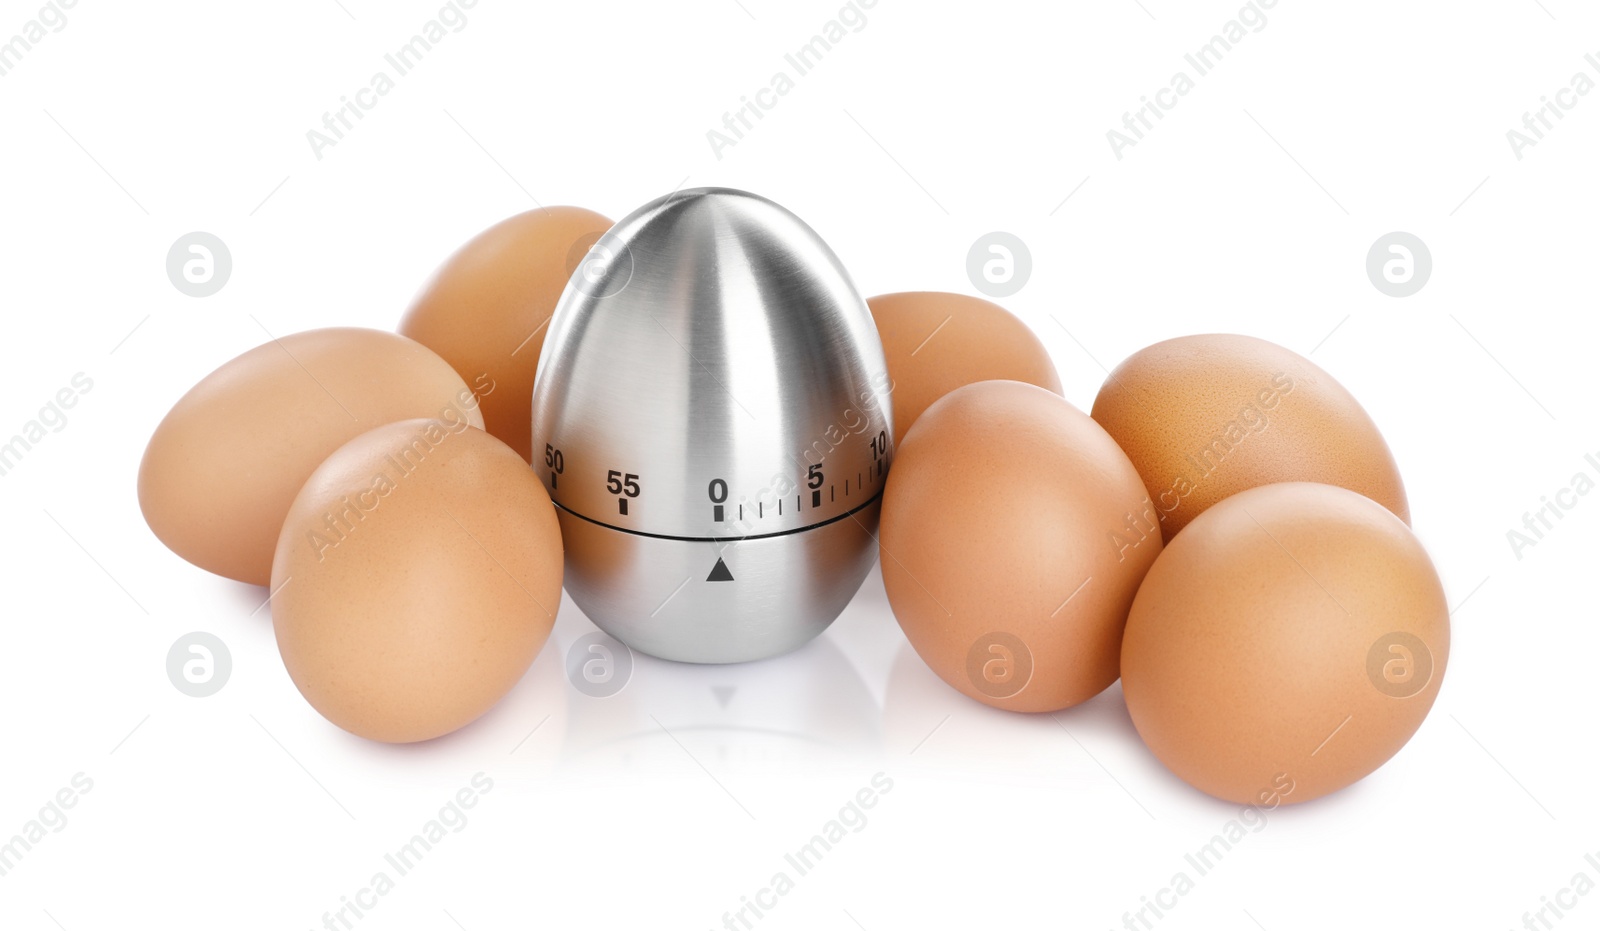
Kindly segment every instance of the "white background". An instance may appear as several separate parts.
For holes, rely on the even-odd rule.
[[[1157,928],[1512,928],[1571,882],[1600,844],[1595,775],[1596,495],[1517,559],[1505,536],[1600,453],[1594,406],[1597,93],[1584,98],[1518,160],[1505,135],[1600,52],[1600,17],[1575,0],[1448,4],[1283,0],[1142,142],[1115,158],[1105,135],[1239,10],[1234,0],[947,4],[885,0],[739,143],[716,157],[705,135],[840,9],[837,1],[560,4],[485,0],[339,144],[316,159],[305,135],[438,11],[436,0],[296,0],[275,4],[82,2],[1,81],[0,434],[10,436],[79,371],[95,388],[0,484],[5,609],[0,644],[0,838],[15,832],[80,771],[94,781],[69,818],[0,880],[3,928],[317,928],[478,771],[495,781],[461,833],[452,834],[354,926],[365,930],[542,927],[713,928],[750,898],[877,772],[894,781],[866,823],[755,924],[756,928],[1119,927],[1238,812],[1178,782],[1138,742],[1116,689],[1056,716],[1010,716],[957,696],[908,653],[876,573],[826,636],[789,658],[742,668],[677,667],[643,659],[620,696],[597,702],[566,684],[559,657],[590,625],[568,600],[540,662],[495,712],[458,734],[417,748],[371,745],[331,727],[299,698],[276,655],[263,591],[206,575],[167,552],[144,527],[133,490],[142,447],[165,410],[198,378],[267,336],[340,323],[390,328],[436,263],[482,227],[538,204],[581,204],[614,217],[681,185],[723,184],[758,191],[799,213],[835,247],[866,294],[914,288],[967,291],[966,250],[980,234],[1004,229],[1032,247],[1034,276],[1006,305],[1033,325],[1056,359],[1069,401],[1087,410],[1107,368],[1147,343],[1192,332],[1246,332],[1309,354],[1365,402],[1406,475],[1414,519],[1456,609],[1450,667],[1432,717],[1391,764],[1342,794],[1276,812],[1156,924]],[[1384,297],[1363,270],[1368,246],[1391,229],[1415,232],[1432,247],[1433,277],[1415,297]],[[232,248],[234,276],[213,298],[186,298],[166,279],[166,250],[190,230],[215,232]],[[180,695],[163,668],[172,641],[192,630],[213,631],[232,648],[233,679],[211,699]],[[38,12],[39,0],[2,0],[0,42]],[[1600,894],[1589,894],[1553,928],[1596,928]]]

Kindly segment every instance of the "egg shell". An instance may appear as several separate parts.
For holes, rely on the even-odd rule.
[[[560,602],[563,550],[554,508],[540,481],[516,452],[482,430],[435,420],[411,420],[379,427],[345,444],[316,470],[294,501],[276,548],[272,618],[281,656],[295,685],[318,712],[350,733],[384,742],[418,742],[452,732],[482,715],[517,683],[549,636]]]
[[[442,417],[480,427],[484,424],[474,394],[447,363],[421,344],[394,334],[370,329],[330,328],[289,335],[250,350],[218,368],[185,394],[157,427],[147,447],[138,477],[138,496],[145,519],[158,538],[178,555],[207,571],[248,583],[267,585],[278,535],[292,500],[316,467],[345,442],[377,426],[409,418]]]
[[[1059,395],[1063,392],[1057,372],[1043,344],[1025,323],[1002,307],[981,298],[946,292],[904,292],[875,296],[867,302],[878,328],[893,385],[891,396],[896,445],[931,404],[955,388],[983,380],[1012,380],[1035,384]]]
[[[573,270],[613,221],[580,207],[558,206],[529,211],[506,219],[474,237],[449,258],[422,289],[400,323],[399,332],[428,346],[449,362],[480,395],[487,429],[531,462],[531,391],[549,321]]]
[[[1132,606],[1122,650],[1123,691],[1132,720],[1153,753],[1178,776],[1207,794],[1236,803],[1272,806],[1312,800],[1356,782],[1389,760],[1417,731],[1439,692],[1451,637],[1445,596],[1428,554],[1406,525],[1379,504],[1346,489],[1316,483],[1282,483],[1246,490],[1211,507],[1171,541],[1151,569]]]
[[[1165,341],[1140,350],[1112,371],[1095,400],[1090,414],[1117,440],[1138,469],[1161,517],[1164,538],[1169,540],[1199,513],[1238,491],[1275,482],[1306,481],[1338,485],[1372,498],[1409,523],[1407,500],[1399,470],[1377,426],[1355,398],[1329,374],[1299,354],[1264,340],[1240,335],[1195,335]]]
[[[942,680],[978,701],[1013,711],[1055,711],[1087,700],[1117,680],[1122,630],[1137,587],[1162,545],[1151,505],[1131,463],[1093,420],[1047,389],[1012,381],[985,381],[954,390],[930,406],[899,447],[884,491],[879,556],[889,604],[914,649]]]

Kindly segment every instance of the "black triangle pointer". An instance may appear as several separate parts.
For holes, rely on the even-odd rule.
[[[712,582],[734,581],[734,578],[725,563],[723,559],[719,558],[716,564],[705,581]]]

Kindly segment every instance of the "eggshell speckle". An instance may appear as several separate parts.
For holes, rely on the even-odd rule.
[[[930,406],[899,447],[885,489],[881,521],[880,560],[890,606],[916,652],[947,683],[978,701],[1014,711],[1052,711],[1078,704],[1117,680],[1122,631],[1136,588],[1162,545],[1154,514],[1136,471],[1104,430],[1066,401],[1041,387],[1010,381],[984,381],[955,390]]]
[[[318,468],[295,499],[278,542],[273,577],[272,617],[279,647],[290,676],[311,705],[332,722],[356,735],[387,742],[417,742],[456,730],[483,714],[519,681],[550,634],[561,593],[563,551],[554,508],[540,481],[512,449],[479,429],[429,420],[411,420],[377,428],[347,443]]]
[[[1375,502],[1345,489],[1314,483],[1283,483],[1246,490],[1211,507],[1171,541],[1151,569],[1132,606],[1122,650],[1123,692],[1134,724],[1154,754],[1183,780],[1215,797],[1244,804],[1296,803],[1327,795],[1368,775],[1393,756],[1418,729],[1439,691],[1450,643],[1447,602],[1435,571],[1421,544],[1398,518]]]
[[[1406,494],[1395,461],[1372,419],[1350,393],[1322,369],[1292,351],[1260,339],[1237,335],[1196,335],[1165,341],[1136,352],[1110,374],[1090,413],[1122,447],[1136,466],[1157,508],[1167,541],[1206,508],[1242,490],[1276,482],[1305,481],[1338,485],[1372,498],[1409,523]]]

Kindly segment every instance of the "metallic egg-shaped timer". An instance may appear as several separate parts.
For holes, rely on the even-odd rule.
[[[587,252],[555,311],[542,350],[533,395],[534,464],[557,507],[566,551],[565,589],[601,629],[638,651],[671,660],[710,663],[750,661],[787,652],[821,633],[845,607],[873,565],[879,505],[891,458],[890,383],[879,337],[869,311],[837,257],[805,223],[769,200],[732,189],[702,188],[661,197],[619,222]]]

